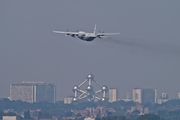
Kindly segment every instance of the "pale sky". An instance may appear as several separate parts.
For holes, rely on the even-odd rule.
[[[131,92],[133,88],[152,88],[157,89],[159,97],[161,92],[167,92],[171,98],[177,98],[177,92],[180,92],[180,21],[180,0],[148,0],[150,1],[138,0],[134,1],[130,0],[91,0],[87,1],[79,0],[74,1],[72,0],[37,0],[32,1],[18,0],[14,1],[8,0],[0,0],[0,78],[1,82],[0,87],[0,98],[9,97],[9,92],[10,84],[15,83],[19,83],[23,81],[43,81],[49,83],[53,83],[57,84],[57,100],[61,100],[65,97],[73,94],[72,89],[73,86],[79,84],[85,80],[86,76],[90,73],[94,74],[96,80],[101,84],[109,87],[118,88],[119,92],[119,98],[125,97],[126,92]],[[96,23],[98,31],[111,32],[119,32],[122,34],[103,39],[96,39],[91,42],[86,42],[76,38],[53,33],[52,30],[71,31],[82,30],[86,32],[92,32]]]

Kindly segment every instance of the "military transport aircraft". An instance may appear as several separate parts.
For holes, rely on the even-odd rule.
[[[96,38],[101,38],[106,37],[110,35],[121,34],[119,33],[105,33],[103,32],[97,33],[96,29],[96,25],[95,23],[94,32],[92,33],[87,33],[83,31],[72,32],[68,32],[68,29],[65,33],[65,31],[52,31],[55,33],[59,33],[72,36],[73,37],[77,37],[82,40],[87,41],[92,41]]]

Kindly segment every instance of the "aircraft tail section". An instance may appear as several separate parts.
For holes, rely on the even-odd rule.
[[[97,35],[96,26],[96,25],[95,23],[94,32],[92,32],[96,35]]]

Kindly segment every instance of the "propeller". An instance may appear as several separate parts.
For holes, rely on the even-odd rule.
[[[67,33],[66,36],[71,34]],[[68,28],[67,31],[68,33]]]
[[[80,31],[77,30],[76,32],[78,33]],[[78,36],[78,34],[75,35]]]
[[[99,29],[99,33],[104,33],[104,31],[101,32]]]
[[[71,36],[75,38],[75,34],[71,34]],[[75,32],[74,30],[73,32]]]
[[[70,35],[75,38],[75,34]]]
[[[101,36],[105,36],[103,34],[96,37],[101,38],[103,37]],[[99,29],[99,33],[104,33],[104,31],[101,32]]]
[[[101,33],[100,29],[99,32],[100,33]]]

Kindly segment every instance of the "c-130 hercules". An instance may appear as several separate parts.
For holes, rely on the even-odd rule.
[[[121,33],[107,33],[101,32],[103,33],[97,33],[96,28],[96,23],[94,29],[93,33],[87,33],[83,31],[71,32],[65,31],[67,32],[63,31],[52,31],[55,33],[59,33],[72,36],[73,37],[77,37],[82,40],[85,41],[92,41],[96,38],[101,38],[106,37],[110,35],[114,35],[119,34]]]

